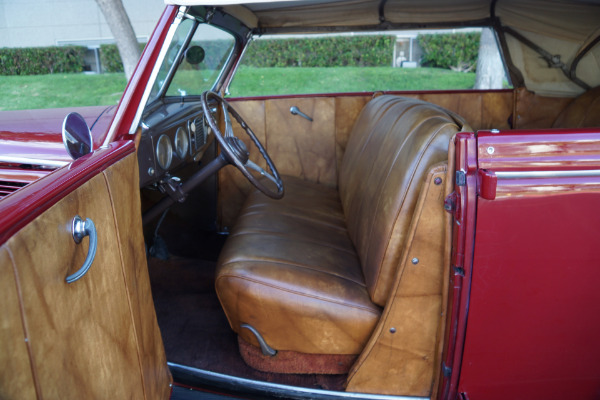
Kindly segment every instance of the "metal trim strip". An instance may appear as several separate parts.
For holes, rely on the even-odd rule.
[[[343,400],[347,399],[358,400],[426,400],[431,398],[406,396],[380,395],[366,393],[344,392],[340,392],[299,387],[252,380],[208,371],[182,365],[174,363],[168,362],[169,368],[177,381],[177,375],[184,374],[188,374],[197,379],[203,383],[221,387],[225,390],[234,388],[238,390],[242,390],[269,396],[303,400],[307,399],[330,400]]]
[[[168,50],[170,44],[175,34],[177,28],[183,19],[187,12],[187,7],[179,7],[178,13],[170,27],[163,43],[163,46],[160,51],[149,79],[147,80],[146,88],[140,101],[139,106],[129,130],[129,134],[135,134],[141,120],[143,112],[149,99],[150,94]],[[111,137],[110,133],[107,137]]]
[[[4,156],[0,156],[0,162],[3,163],[26,164],[51,167],[56,168],[62,167],[70,163],[66,161],[49,160],[33,158],[2,155]]]

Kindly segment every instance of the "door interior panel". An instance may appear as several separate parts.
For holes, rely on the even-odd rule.
[[[101,396],[107,384],[118,387],[125,398],[139,398],[141,385],[133,325],[130,316],[111,204],[104,177],[97,175],[32,222],[6,243],[17,269],[27,329],[26,334],[30,342],[33,366],[44,397],[53,398],[93,398]],[[93,220],[97,230],[98,247],[95,259],[88,273],[78,281],[69,284],[65,282],[65,277],[76,272],[84,263],[89,246],[87,238],[79,245],[74,242],[70,230],[71,221],[76,215]],[[117,376],[110,371],[122,370]],[[114,352],[105,351],[114,347]]]
[[[557,116],[573,99],[566,97],[551,97],[541,96],[529,91],[525,88],[515,89],[515,116],[513,119],[513,129],[540,129],[551,128]]]
[[[290,99],[269,100],[265,102],[267,143],[268,149],[280,174],[298,177],[308,181],[335,186],[337,182],[335,164],[335,103],[334,98],[292,98]],[[291,107],[296,107],[302,112],[314,120],[312,122],[299,115],[292,115],[290,111]]]
[[[7,399],[17,398],[24,399],[35,399],[37,394],[30,364],[28,352],[21,315],[21,311],[13,267],[8,250],[2,246],[0,250],[0,296],[0,333],[0,383],[0,398]]]
[[[103,174],[106,180],[114,215],[123,270],[136,337],[137,350],[143,367],[142,371],[146,397],[150,399],[159,398],[168,398],[170,377],[160,332],[156,319],[154,304],[150,287],[144,240],[142,228],[140,197],[137,188],[139,184],[136,154],[132,154],[121,161],[118,166],[107,169]]]
[[[67,195],[23,228],[2,246],[0,260],[3,275],[14,268],[14,285],[22,313],[19,318],[24,329],[20,337],[26,339],[30,352],[29,367],[42,398],[102,398],[109,386],[116,398],[168,397],[170,378],[154,312],[147,274],[139,208],[139,194],[137,190],[137,162],[135,154],[131,154],[94,177]],[[84,265],[91,239],[85,238],[77,245],[72,236],[71,222],[76,215],[93,220],[97,234],[97,250],[90,269],[82,278],[69,284],[64,279]],[[12,280],[3,278],[3,285]]]

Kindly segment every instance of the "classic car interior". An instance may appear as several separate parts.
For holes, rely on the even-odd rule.
[[[243,171],[249,157],[253,162],[256,178],[246,170],[243,175],[272,185],[273,190],[255,189],[232,166],[220,170],[218,182],[200,192],[205,195],[218,186],[217,226],[228,237],[221,250],[219,238],[196,238],[184,220],[198,220],[190,206],[176,205],[160,224],[153,223],[146,230],[149,246],[156,239],[149,262],[157,313],[169,360],[181,365],[248,378],[330,390],[420,396],[430,396],[439,370],[439,348],[443,334],[450,246],[447,217],[442,210],[443,198],[452,191],[453,180],[448,165],[448,147],[457,132],[487,129],[597,126],[598,89],[588,90],[572,102],[570,98],[539,96],[521,87],[514,90],[410,95],[378,93],[224,101],[217,95],[162,99],[166,104],[145,116],[144,125],[156,126],[154,135],[174,135],[177,129],[206,133],[205,137],[215,136],[229,163]],[[188,257],[199,255],[175,242],[189,242],[217,240],[219,251],[205,257],[214,261],[193,261]],[[566,85],[578,93],[583,92],[578,82],[560,80],[545,87],[549,95]],[[183,279],[198,282],[185,291],[168,286],[167,281],[176,286],[178,272]],[[293,107],[310,115],[310,120],[286,112]],[[140,144],[138,155],[152,159],[150,144],[145,152]],[[193,7],[186,12],[204,15],[206,9]],[[276,26],[271,30],[287,32],[293,28]],[[260,8],[253,10],[266,27]],[[140,163],[140,176],[144,175],[148,165]],[[161,115],[161,125],[149,122]],[[228,146],[235,148],[238,156],[231,156]],[[205,117],[198,117],[202,101]],[[210,320],[210,330],[200,326]],[[160,127],[169,125],[170,133]]]
[[[434,13],[413,2],[317,2],[310,1],[214,6],[191,0],[169,1],[175,17],[146,92],[145,103],[132,127],[136,145],[116,168],[89,182],[103,198],[85,195],[89,215],[115,215],[112,232],[99,232],[100,241],[121,240],[112,245],[122,256],[101,263],[119,265],[123,273],[132,321],[122,322],[129,334],[121,347],[136,349],[122,354],[125,365],[169,364],[176,382],[230,389],[249,382],[284,385],[329,393],[361,393],[432,398],[437,393],[445,335],[452,242],[450,216],[444,209],[444,200],[458,183],[455,178],[453,138],[460,131],[600,127],[599,8],[589,2],[494,1],[465,1],[461,12],[448,2],[438,1]],[[406,93],[381,92],[246,98],[223,97],[251,35],[452,27],[457,26],[492,26],[496,32],[513,89]],[[18,235],[1,248],[0,259],[20,265],[32,262],[26,250],[16,254],[16,243],[25,243]],[[170,379],[168,370],[142,374],[146,395],[165,393],[159,386]],[[43,307],[52,294],[42,292],[30,308]],[[128,319],[116,303],[108,304],[121,321]],[[208,36],[224,42],[219,48],[201,41]],[[71,243],[68,248],[83,260],[85,252]],[[29,231],[43,230],[43,221],[35,220]],[[49,349],[28,352],[41,360]],[[35,292],[37,271],[26,284]],[[75,191],[68,202],[84,202]],[[98,286],[107,289],[116,282],[104,281]],[[123,376],[122,386],[137,378]],[[289,112],[294,107],[311,118]]]

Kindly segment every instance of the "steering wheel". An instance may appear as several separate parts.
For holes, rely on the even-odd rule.
[[[228,102],[216,93],[211,91],[207,91],[202,94],[201,101],[205,117],[216,138],[227,161],[231,164],[235,165],[252,184],[264,194],[274,199],[281,199],[284,194],[284,189],[282,180],[274,164],[264,148],[254,133],[242,118]],[[259,151],[268,166],[270,172],[265,170],[248,158],[250,154],[243,141],[234,135],[230,116],[231,114],[245,131]],[[210,102],[212,101],[218,105],[222,110],[225,123],[225,133],[221,132],[211,110]],[[255,171],[275,184],[277,190],[270,188],[262,181],[250,172],[250,169]]]

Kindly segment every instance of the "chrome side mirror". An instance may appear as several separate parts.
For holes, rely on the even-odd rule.
[[[90,130],[82,116],[76,112],[72,112],[65,117],[62,128],[62,138],[66,149],[70,156],[75,160],[91,152],[93,144]]]

